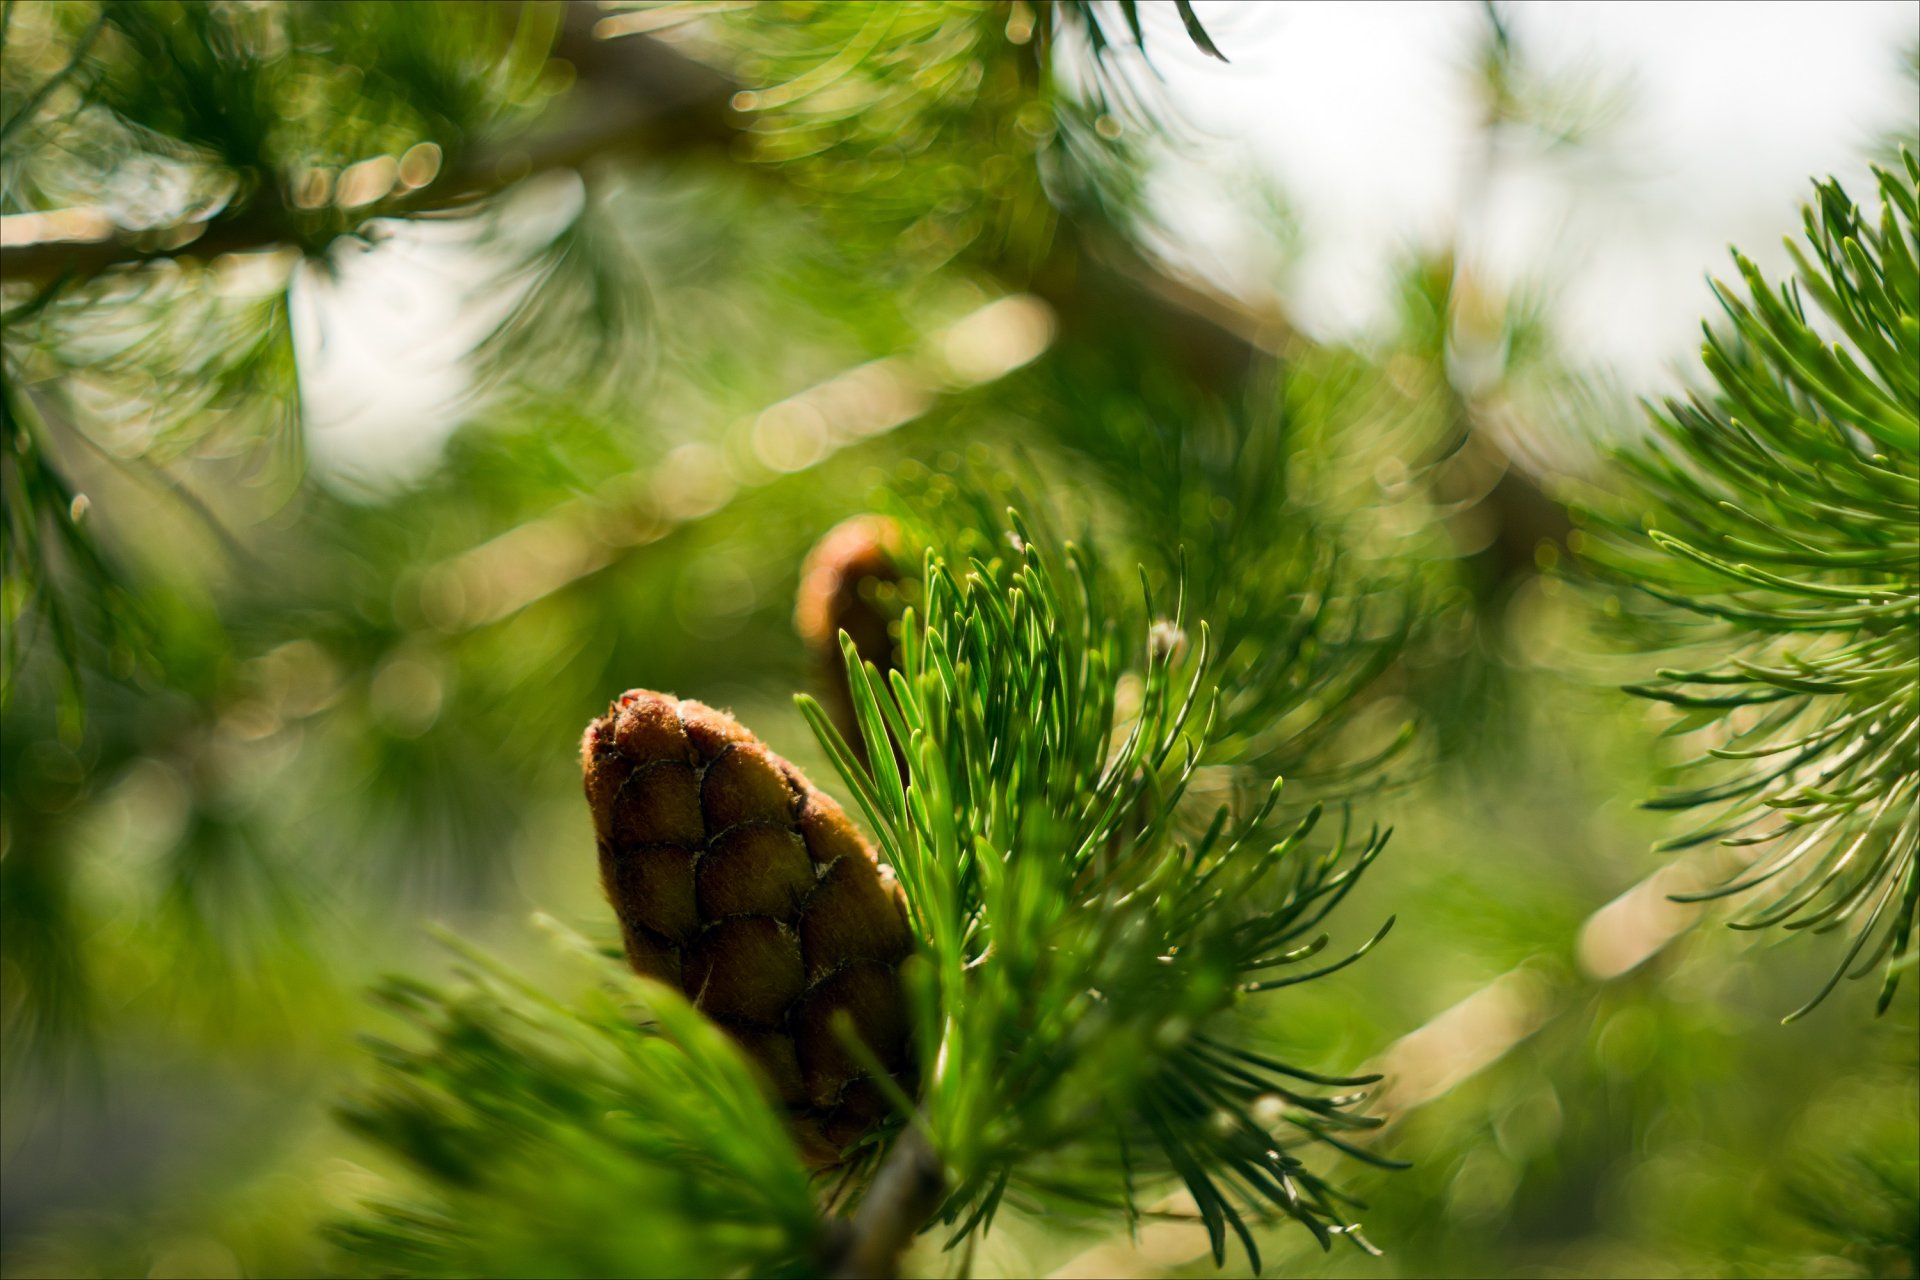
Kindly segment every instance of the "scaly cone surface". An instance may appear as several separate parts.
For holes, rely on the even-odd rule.
[[[770,1089],[790,1110],[808,1158],[827,1164],[888,1110],[884,1096],[833,1030],[841,1011],[878,1061],[911,1089],[906,1009],[896,970],[913,946],[897,884],[840,807],[733,718],[698,702],[644,690],[624,692],[585,732],[582,747],[584,783],[596,830],[601,881],[618,917],[629,962],[638,974],[675,985],[727,1030],[763,1071]]]

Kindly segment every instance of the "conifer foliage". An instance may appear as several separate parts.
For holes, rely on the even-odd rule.
[[[1881,206],[1877,219],[1862,212],[1836,182],[1822,184],[1805,218],[1805,246],[1790,243],[1798,278],[1774,288],[1742,254],[1734,257],[1745,290],[1715,284],[1731,324],[1708,329],[1703,358],[1717,391],[1667,405],[1650,446],[1622,457],[1658,505],[1645,519],[1644,541],[1617,525],[1595,557],[1688,624],[1674,635],[1707,660],[1663,668],[1631,691],[1679,710],[1674,732],[1713,734],[1691,786],[1654,800],[1656,808],[1704,811],[1706,819],[1665,846],[1674,850],[1717,840],[1752,853],[1745,870],[1697,899],[1749,894],[1755,899],[1735,927],[1845,932],[1850,940],[1835,971],[1793,1018],[1808,1012],[1844,977],[1885,970],[1877,1007],[1884,1012],[1912,958],[1916,906],[1920,901],[1920,442],[1920,225],[1915,212],[1920,164],[1904,153],[1900,170],[1876,170]]]
[[[1597,810],[1638,774],[1567,785],[1642,731],[1631,703],[1544,671],[1534,639],[1591,636],[1594,597],[1540,582],[1564,528],[1525,382],[1589,391],[1528,301],[1495,299],[1464,247],[1408,264],[1404,323],[1386,350],[1314,339],[1268,302],[1183,278],[1158,256],[1188,232],[1148,199],[1159,162],[1190,143],[1157,80],[1169,44],[1212,72],[1227,59],[1187,0],[569,0],[500,4],[383,0],[0,0],[0,718],[0,1069],[7,1116],[75,1123],[81,1192],[55,1167],[21,1212],[72,1255],[0,1251],[6,1274],[177,1274],[206,1259],[255,1274],[884,1276],[1006,1273],[1166,1222],[1195,1266],[1293,1270],[1316,1249],[1396,1253],[1380,1267],[1472,1274],[1634,1263],[1673,1238],[1593,1209],[1664,1201],[1697,1259],[1770,1214],[1748,1173],[1759,1143],[1827,1251],[1912,1261],[1911,1063],[1746,1070],[1741,1088],[1701,1088],[1734,1039],[1715,1008],[1558,964],[1575,927],[1645,870]],[[1654,438],[1619,455],[1635,503],[1596,502],[1571,540],[1619,589],[1608,609],[1678,655],[1632,690],[1706,748],[1659,807],[1697,815],[1668,847],[1726,844],[1748,865],[1712,892],[1748,907],[1738,925],[1837,933],[1841,976],[1882,973],[1881,1012],[1914,962],[1920,828],[1920,164],[1903,155],[1870,215],[1825,183],[1783,288],[1742,257],[1704,355],[1714,387],[1657,411]],[[423,466],[368,487],[319,469],[327,344],[353,322],[357,277],[411,260],[466,323]],[[1543,125],[1503,11],[1488,4],[1487,125],[1558,148],[1580,131]],[[411,972],[421,912],[452,916],[450,976],[379,981],[373,1016],[353,1000],[385,965]],[[1718,1163],[1737,1170],[1718,1234],[1688,1187]],[[96,1053],[115,1106],[65,1094],[64,1070]],[[1410,905],[1425,937],[1358,966]],[[1801,1157],[1856,1127],[1870,1139],[1823,1171]],[[257,1249],[206,1207],[270,1222]],[[1910,999],[1851,1043],[1898,1038]],[[1465,751],[1497,722],[1526,750]],[[41,1178],[31,1132],[6,1166]],[[165,1155],[108,1162],[146,1132]],[[528,906],[549,942],[519,945]]]
[[[1183,598],[1162,616],[1149,593],[1132,609],[1106,595],[1096,553],[992,508],[981,494],[944,495],[937,486],[928,499],[952,532],[933,538],[921,577],[926,624],[903,617],[901,669],[885,681],[846,644],[853,693],[872,765],[863,769],[815,702],[801,702],[900,878],[926,964],[908,968],[920,1061],[937,1064],[924,1085],[918,1113],[954,1184],[939,1214],[954,1244],[990,1222],[1003,1197],[1137,1212],[1136,1185],[1173,1177],[1190,1193],[1222,1262],[1230,1231],[1260,1265],[1249,1223],[1279,1213],[1298,1220],[1326,1245],[1343,1233],[1362,1246],[1347,1205],[1299,1152],[1315,1142],[1379,1161],[1344,1137],[1381,1123],[1355,1111],[1373,1077],[1329,1078],[1285,1064],[1235,1035],[1226,1016],[1237,1003],[1338,972],[1387,932],[1330,964],[1316,959],[1331,941],[1319,927],[1387,841],[1380,829],[1316,840],[1320,808],[1288,823],[1275,819],[1280,782],[1210,805],[1186,795],[1225,694],[1210,662],[1205,621],[1191,650],[1157,639],[1188,625]],[[901,743],[906,769],[877,744]]]

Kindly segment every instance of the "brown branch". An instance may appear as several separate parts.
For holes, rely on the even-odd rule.
[[[831,1222],[820,1255],[822,1273],[836,1280],[890,1280],[898,1275],[901,1256],[938,1209],[946,1196],[945,1170],[920,1128],[911,1124],[903,1130],[874,1177],[852,1218]]]

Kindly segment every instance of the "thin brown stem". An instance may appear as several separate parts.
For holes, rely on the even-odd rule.
[[[884,1160],[851,1219],[835,1220],[826,1236],[821,1255],[821,1273],[836,1280],[891,1280],[899,1274],[899,1263],[909,1244],[938,1210],[947,1193],[944,1166],[920,1129],[911,1125],[904,1129]]]

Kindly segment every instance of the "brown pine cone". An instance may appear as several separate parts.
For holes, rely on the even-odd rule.
[[[862,660],[872,663],[883,675],[897,665],[889,615],[876,598],[879,591],[901,580],[894,556],[902,537],[896,522],[878,515],[861,515],[845,520],[826,533],[810,551],[803,565],[795,612],[795,628],[813,656],[826,694],[825,702],[834,723],[864,765],[869,761],[857,719],[838,638],[844,629]]]
[[[601,881],[619,919],[629,962],[637,973],[676,985],[729,1032],[761,1068],[772,1093],[792,1111],[804,1150],[818,1163],[829,1163],[887,1110],[883,1094],[833,1032],[832,1018],[843,1009],[877,1060],[910,1086],[907,1012],[896,970],[913,946],[898,885],[839,806],[730,716],[697,702],[633,689],[587,728],[582,745],[584,784],[597,832]]]

